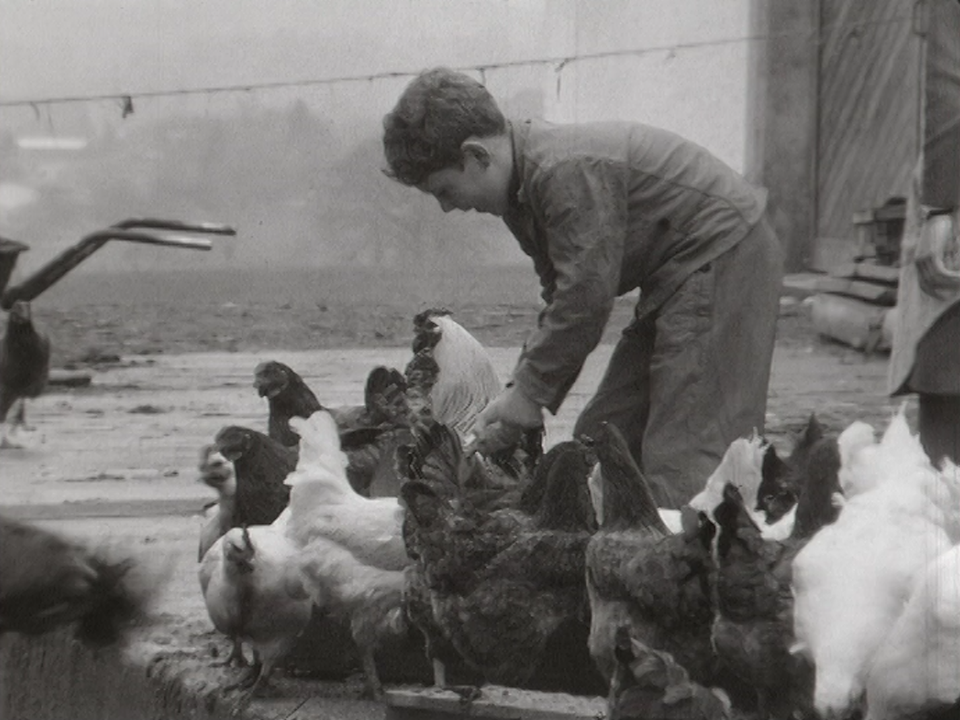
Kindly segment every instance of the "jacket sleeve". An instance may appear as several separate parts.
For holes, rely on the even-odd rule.
[[[537,329],[528,338],[513,375],[513,382],[524,395],[555,414],[576,379],[588,355],[599,343],[616,298],[627,230],[627,190],[622,166],[613,163],[572,158],[542,171],[527,192],[540,220],[554,276],[543,294],[547,305],[540,315]]]

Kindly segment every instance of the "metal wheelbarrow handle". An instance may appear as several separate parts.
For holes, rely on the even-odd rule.
[[[65,250],[18,285],[7,288],[0,300],[0,307],[8,311],[18,300],[29,301],[34,299],[110,240],[120,240],[139,243],[209,251],[213,244],[208,240],[190,237],[154,235],[143,231],[124,229],[123,225],[130,227],[152,227],[159,229],[200,232],[224,235],[236,235],[235,231],[228,226],[217,224],[205,224],[195,225],[173,221],[147,219],[141,220],[131,219],[112,227],[90,233],[74,245]]]
[[[187,223],[182,221],[150,218],[131,218],[115,224],[111,227],[121,229],[129,229],[140,228],[209,234],[229,236],[236,236],[236,230],[228,225],[217,223]]]

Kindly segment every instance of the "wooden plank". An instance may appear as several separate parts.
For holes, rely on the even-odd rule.
[[[816,234],[819,240],[810,260],[810,268],[830,272],[834,263],[853,261],[861,250],[856,241],[856,222],[865,220],[872,210],[892,196],[905,194],[918,149],[919,89],[918,38],[913,33],[910,15],[897,0],[878,0],[870,4],[855,0],[821,0],[821,43],[819,63],[818,140],[816,163]]]
[[[860,299],[877,305],[892,306],[896,304],[897,294],[897,289],[884,284],[880,284],[867,281],[840,277],[828,276],[817,281],[817,288],[819,292],[843,295]]]
[[[92,374],[88,372],[57,369],[51,369],[49,374],[48,385],[73,388],[89,386],[92,381]]]
[[[479,688],[479,695],[474,699],[468,699],[454,691],[435,688],[402,688],[386,690],[387,720],[419,720],[423,718],[443,719],[465,717],[508,719],[519,718],[526,720],[593,720],[606,714],[606,702],[603,698],[577,696],[560,693],[547,693],[490,685]]]
[[[857,262],[859,263],[843,263],[830,271],[830,275],[835,277],[853,279],[858,279],[895,286],[899,284],[900,268],[879,265],[872,263]]]

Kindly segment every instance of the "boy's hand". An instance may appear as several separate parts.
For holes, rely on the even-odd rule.
[[[517,442],[525,429],[543,426],[543,412],[540,406],[528,398],[514,385],[506,389],[490,402],[477,418],[471,433],[475,436],[468,449],[469,453],[477,451],[486,454],[505,448]]]

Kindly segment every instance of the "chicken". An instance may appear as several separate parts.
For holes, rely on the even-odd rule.
[[[346,476],[347,456],[341,449],[337,427],[330,413],[321,410],[307,419],[293,418],[290,425],[300,436],[300,455],[296,470],[285,480],[291,489],[289,509],[274,523],[298,549],[298,568],[317,606],[347,619],[360,652],[368,688],[373,695],[380,695],[381,689],[373,654],[384,636],[401,632],[403,572],[409,563],[401,532],[403,510],[396,498],[365,498],[353,490]]]
[[[198,575],[207,611],[215,628],[230,638],[234,647],[226,662],[236,661],[245,665],[241,642],[249,642],[253,649],[253,667],[237,684],[227,686],[225,690],[241,687],[249,690],[247,697],[252,697],[266,685],[275,666],[290,651],[311,618],[312,602],[300,579],[297,548],[276,528],[268,526],[233,528],[218,539],[202,559]]]
[[[954,494],[926,456],[917,438],[911,434],[902,409],[891,422],[879,443],[872,442],[872,429],[865,433],[863,423],[854,423],[837,438],[841,458],[840,481],[847,497],[837,520],[816,533],[793,562],[794,625],[798,648],[813,660],[816,672],[815,707],[821,715],[840,716],[859,704],[873,657],[901,614],[917,573],[952,544],[945,528],[953,524],[958,513]]]
[[[617,662],[611,685],[607,717],[611,720],[723,720],[730,717],[730,702],[722,691],[705,688],[691,681],[686,670],[676,662],[669,653],[658,651],[630,636],[626,626],[616,630],[615,658]]]
[[[83,642],[96,648],[124,641],[131,628],[146,617],[152,600],[164,578],[161,572],[142,568],[142,563],[131,556],[121,558],[103,549],[92,549],[79,541],[71,540],[51,532],[0,516],[0,634],[11,632],[38,635],[74,623],[76,635]]]
[[[540,504],[547,471],[558,454],[549,452],[537,469],[537,477],[521,492],[519,487],[501,485],[487,477],[485,466],[477,456],[465,458],[459,437],[455,431],[426,417],[414,430],[414,443],[403,446],[397,452],[398,474],[406,480],[419,482],[409,483],[401,493],[405,503],[418,503],[422,495],[428,496],[423,508],[432,522],[421,528],[413,512],[406,512],[403,527],[403,536],[408,553],[415,563],[406,570],[407,578],[404,588],[404,607],[409,620],[421,631],[425,639],[426,655],[433,665],[434,683],[440,687],[446,686],[446,665],[460,657],[434,618],[425,562],[430,559],[432,573],[449,572],[446,582],[460,583],[460,572],[467,579],[508,544],[519,527],[530,523],[530,517]],[[445,527],[434,521],[431,503],[437,503],[437,498],[445,500],[462,513],[457,526],[452,531],[464,539],[461,554],[442,567],[436,567],[443,558],[431,553],[432,547],[443,547]],[[434,539],[423,538],[422,533],[434,533]]]
[[[371,486],[377,483],[382,493],[395,492],[398,484],[392,471],[392,455],[399,443],[408,440],[409,414],[405,398],[406,381],[399,371],[381,366],[374,368],[367,377],[364,405],[339,408],[325,408],[299,374],[288,366],[276,361],[270,361],[256,366],[254,384],[262,398],[267,396],[269,403],[268,433],[270,437],[289,447],[296,447],[300,437],[289,426],[292,417],[307,418],[321,408],[332,414],[340,431],[342,446],[349,458],[348,477],[355,490],[364,495],[369,495]]]
[[[590,469],[589,452],[582,444],[571,440],[550,451],[560,457],[548,463],[550,467],[539,506],[528,522],[477,512],[475,506],[437,493],[431,484],[418,480],[407,481],[400,490],[417,532],[406,531],[411,553],[417,560],[430,600],[434,624],[468,664],[491,682],[522,686],[540,668],[547,643],[559,629],[573,623],[585,623],[584,552],[594,526],[586,481]]]
[[[867,720],[897,720],[901,718],[960,717],[960,546],[954,546],[927,565],[916,579],[906,606],[874,657],[866,683]]]
[[[49,377],[51,348],[49,338],[34,327],[29,303],[17,300],[9,311],[5,333],[0,345],[0,448],[17,448],[23,446],[9,436],[18,428],[26,429],[25,412],[25,399],[38,397],[45,388]],[[9,433],[6,424],[9,413],[15,404],[19,404],[9,424]]]
[[[586,573],[591,612],[590,652],[598,668],[609,682],[616,666],[615,634],[618,627],[627,626],[633,636],[653,648],[670,652],[696,682],[710,683],[715,673],[715,660],[710,638],[710,627],[713,617],[709,586],[711,563],[711,543],[715,530],[704,513],[684,508],[684,532],[675,535],[670,532],[661,519],[648,484],[633,459],[623,436],[613,424],[602,425],[595,440],[601,470],[602,502],[599,531],[590,539],[586,553]]]
[[[377,699],[383,698],[383,690],[375,662],[375,654],[383,641],[391,636],[402,637],[408,629],[403,610],[404,571],[380,568],[360,561],[351,551],[334,541],[320,536],[310,541],[301,552],[299,563],[301,577],[315,604],[334,616],[347,619],[353,639],[359,651],[368,694]]]
[[[311,389],[295,371],[285,364],[275,361],[267,361],[256,366],[254,373],[254,386],[261,397],[267,397],[269,406],[268,433],[270,437],[288,447],[295,447],[299,441],[298,435],[290,428],[289,421],[291,417],[307,418],[315,412],[324,408]]]
[[[795,513],[797,502],[804,489],[809,455],[818,444],[826,440],[826,430],[813,413],[806,424],[794,440],[794,448],[788,461],[781,461],[771,447],[764,459],[763,476],[757,494],[756,510],[764,512],[767,525],[771,525]]]
[[[299,457],[296,468],[285,481],[290,488],[290,504],[283,517],[286,532],[293,542],[302,547],[318,536],[333,540],[352,552],[359,561],[388,570],[401,570],[409,563],[401,532],[404,511],[395,497],[367,498],[358,494],[351,486],[346,476],[347,456],[341,449],[336,425],[330,413],[319,411],[306,420],[299,418],[291,418],[291,426],[301,436]]]
[[[722,501],[723,489],[727,483],[733,483],[741,493],[746,507],[752,518],[762,530],[765,539],[785,539],[792,531],[793,517],[790,512],[773,524],[767,524],[767,514],[758,509],[760,488],[766,476],[768,486],[779,484],[789,465],[782,462],[776,455],[775,449],[760,436],[755,435],[750,438],[739,438],[731,443],[717,468],[705,482],[704,489],[689,501],[689,506],[699,512],[703,512],[712,519],[713,510]]]
[[[295,448],[289,448],[257,431],[239,426],[228,426],[218,432],[215,439],[215,445],[222,456],[232,463],[235,469],[236,492],[232,526],[271,524],[287,506],[291,490],[285,485],[285,479],[296,466],[298,453]]]
[[[750,516],[736,487],[729,483],[724,490],[724,499],[715,511],[718,533],[716,552],[717,565],[716,582],[717,614],[712,633],[714,645],[721,660],[736,676],[756,690],[759,718],[788,719],[798,712],[806,716],[812,708],[813,666],[807,657],[790,653],[794,644],[791,581],[791,563],[803,544],[802,539],[784,543],[764,540],[759,529]]]
[[[234,525],[236,505],[236,474],[233,466],[217,449],[217,445],[207,445],[201,451],[200,471],[202,481],[214,489],[218,495],[218,500],[206,507],[205,522],[201,528],[198,552],[198,561],[202,559],[211,546]]]
[[[413,414],[422,414],[426,405],[433,419],[452,428],[464,439],[469,435],[477,415],[503,389],[494,366],[484,347],[465,329],[451,317],[449,310],[431,309],[417,314],[414,319],[415,336],[412,346],[414,356],[404,371],[409,387],[408,401]]]

